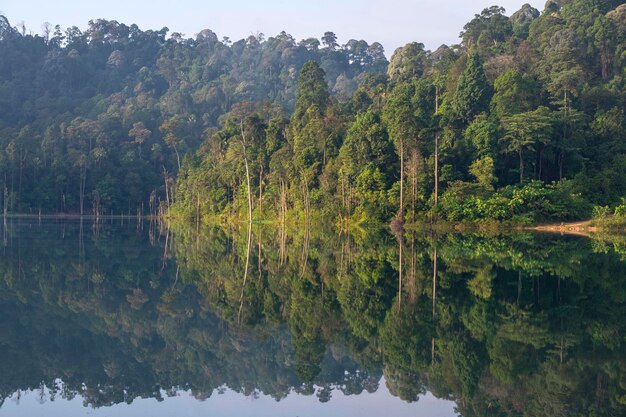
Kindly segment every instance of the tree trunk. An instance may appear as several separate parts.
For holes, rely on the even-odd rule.
[[[542,181],[542,163],[543,157],[544,147],[542,146],[539,152],[539,159],[538,176],[538,180]]]
[[[439,136],[437,133],[435,136],[435,140],[434,175],[435,180],[434,189],[434,203],[436,209],[438,207],[439,179],[438,165],[439,153]]]
[[[176,146],[174,146],[174,149],[176,154],[177,160],[178,172],[180,172],[181,165],[180,162],[180,156]]]
[[[439,175],[438,169],[439,149],[439,135],[437,132],[435,135],[434,164],[434,177],[435,181],[434,188],[434,201],[435,209],[438,205],[438,197]],[[439,88],[440,87],[436,86],[435,107],[435,114],[437,114],[439,107]]]
[[[165,169],[165,167],[163,167],[163,171],[165,187],[166,199],[166,204],[168,211],[170,207],[169,185],[169,174]]]
[[[403,224],[404,220],[404,151],[403,140],[401,137],[400,142],[400,161],[401,165],[400,170],[400,205],[398,215],[399,219]]]
[[[248,200],[248,204],[249,224],[252,225],[252,197],[250,181],[250,177],[249,168],[246,151],[246,142],[243,122],[242,120],[241,125],[242,143],[243,151],[243,155],[245,166],[246,174],[247,188]]]
[[[201,218],[201,214],[200,205],[201,207],[200,200],[200,195],[201,194],[197,193],[196,212],[196,226],[198,230],[199,228]]]
[[[415,212],[417,192],[417,183],[418,173],[420,170],[420,156],[416,149],[412,149],[411,154],[411,158],[409,162],[409,170],[411,178],[411,214],[413,221],[415,218]]]
[[[284,181],[285,180],[281,180],[281,206],[282,224],[283,228],[285,227],[286,219],[287,208],[286,195],[286,185]]]
[[[259,176],[259,216],[263,217],[262,216],[262,206],[263,186],[263,168],[261,165]]]
[[[563,170],[564,148],[566,144],[567,140],[567,136],[568,112],[568,100],[567,89],[564,92],[564,106],[563,129],[563,141],[561,147],[559,151],[558,159],[559,173],[559,181],[561,181],[563,177]]]
[[[519,153],[519,164],[520,180],[520,184],[524,183],[523,182],[524,174],[524,165],[522,148],[520,147],[518,151]]]

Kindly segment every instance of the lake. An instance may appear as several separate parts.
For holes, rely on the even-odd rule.
[[[523,232],[497,234],[412,232],[396,238],[384,228],[341,233],[323,228],[290,232],[263,225],[233,229],[178,227],[171,231],[148,222],[124,219],[90,221],[14,218],[3,224],[0,251],[0,416],[383,416],[626,416],[626,237],[618,236],[587,237]]]

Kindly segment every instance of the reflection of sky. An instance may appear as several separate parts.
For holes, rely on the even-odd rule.
[[[58,398],[51,402],[48,398],[41,404],[38,391],[23,392],[18,404],[14,399],[7,399],[0,409],[0,416],[39,417],[71,417],[82,416],[111,417],[134,417],[139,416],[162,417],[202,417],[239,416],[272,417],[331,417],[338,416],[378,417],[382,416],[395,417],[409,416],[414,417],[455,417],[454,402],[437,399],[429,393],[421,397],[417,403],[408,403],[390,395],[383,380],[377,392],[370,394],[364,391],[361,395],[346,396],[339,391],[333,391],[332,398],[328,403],[320,403],[315,395],[307,396],[292,394],[278,402],[268,396],[261,396],[257,398],[246,397],[228,390],[223,394],[215,393],[204,401],[195,400],[189,392],[181,392],[177,397],[168,397],[162,402],[152,399],[137,399],[131,405],[123,404],[95,409],[84,407],[82,398],[78,397],[70,401]]]
[[[46,21],[66,27],[74,25],[84,29],[90,19],[104,18],[129,24],[136,23],[143,29],[159,29],[165,25],[173,32],[180,32],[191,38],[201,30],[208,28],[217,33],[218,37],[228,36],[235,40],[260,32],[272,37],[284,30],[293,35],[297,41],[309,37],[321,37],[325,31],[335,31],[341,45],[351,39],[363,39],[370,43],[377,41],[381,43],[389,56],[398,47],[412,41],[422,42],[430,49],[434,49],[443,43],[450,44],[458,43],[458,35],[465,24],[484,8],[497,4],[507,8],[507,15],[515,12],[526,2],[542,11],[545,0],[397,0],[320,0],[314,1],[292,0],[240,0],[222,1],[178,0],[174,2],[167,0],[113,0],[101,1],[67,0],[60,2],[48,0],[0,0],[0,11],[7,15],[12,24],[24,21],[27,27],[35,33],[41,33],[40,26]]]

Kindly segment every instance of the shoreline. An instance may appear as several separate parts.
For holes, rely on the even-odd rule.
[[[63,214],[44,214],[12,213],[5,216],[1,216],[2,218],[13,219],[41,219],[64,220],[103,220],[120,219],[157,220],[161,217],[148,215],[143,216],[131,215],[100,215],[98,216],[90,214],[89,215],[71,214],[67,213]]]
[[[584,220],[586,221],[581,221],[566,223],[553,224],[533,226],[527,228],[534,231],[547,232],[587,236],[591,234],[600,232],[602,229],[592,225],[592,220]]]
[[[556,233],[589,237],[594,234],[605,233],[626,234],[626,230],[613,230],[612,229],[594,225],[593,220],[582,220],[574,222],[553,224],[543,224],[527,226],[520,226],[500,224],[498,225],[490,224],[487,229],[492,231],[513,230],[523,230],[547,233]],[[157,222],[167,219],[159,216],[146,215],[142,216],[120,214],[122,215],[102,215],[96,216],[92,214],[86,214],[82,215],[69,213],[51,214],[11,213],[1,217],[8,219],[69,220],[87,220],[91,221],[120,220],[154,221]],[[479,230],[483,228],[478,224],[471,224],[465,223],[451,224],[447,222],[435,223],[417,222],[405,225],[409,229],[420,229],[420,226],[428,225],[429,228],[442,229],[447,229],[459,232],[474,230],[474,226]]]

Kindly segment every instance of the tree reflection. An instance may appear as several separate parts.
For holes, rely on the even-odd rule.
[[[185,388],[201,399],[228,388],[248,396],[270,395],[279,400],[294,392],[315,396],[322,402],[331,401],[335,390],[350,394],[375,391],[383,375],[390,392],[406,401],[417,401],[428,390],[438,397],[455,400],[463,416],[553,416],[620,415],[626,413],[626,353],[624,349],[626,281],[621,238],[593,242],[586,239],[526,234],[502,235],[413,233],[395,238],[382,229],[339,234],[314,227],[298,233],[256,224],[246,231],[187,228],[159,233],[152,227],[98,223],[98,234],[83,233],[80,223],[30,223],[24,220],[6,225],[7,245],[0,261],[0,364],[0,398],[5,400],[20,391],[48,387],[48,398],[71,398],[80,394],[89,406],[107,406],[144,397],[163,398]],[[77,264],[76,240],[80,241]],[[250,249],[255,237],[257,249]]]

